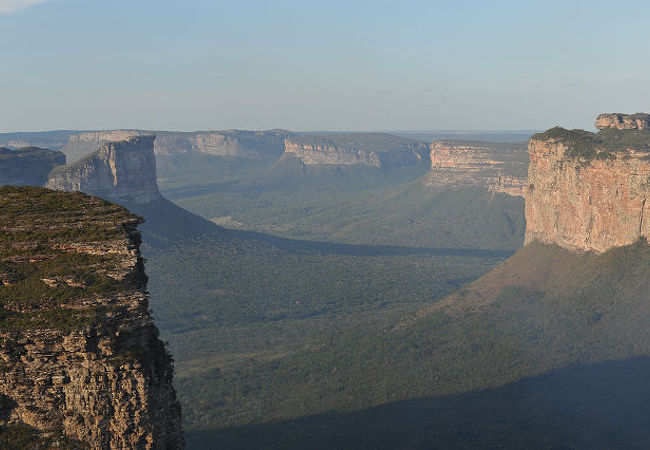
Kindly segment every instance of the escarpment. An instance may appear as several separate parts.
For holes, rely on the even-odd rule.
[[[609,128],[623,130],[641,130],[650,128],[650,114],[640,113],[632,114],[610,113],[608,114],[600,114],[596,120],[596,127],[600,130],[608,129]]]
[[[349,134],[315,135],[292,136],[285,139],[285,154],[296,157],[307,165],[338,165],[342,166],[357,165],[379,168],[416,164],[429,158],[424,144],[382,133],[351,133]]]
[[[34,185],[39,186],[46,182],[49,172],[56,166],[65,165],[66,161],[66,157],[63,153],[56,151],[34,147],[27,147],[14,150],[0,147],[0,185]]]
[[[51,173],[45,187],[53,189],[71,191],[79,191],[121,202],[147,203],[160,198],[156,178],[156,164],[153,146],[155,136],[147,135],[130,136],[122,141],[104,143],[96,152],[71,165],[57,168]]]
[[[529,144],[530,163],[529,172],[529,184],[526,196],[526,226],[525,242],[539,241],[545,243],[552,243],[576,251],[604,252],[610,248],[630,244],[640,238],[650,236],[650,210],[648,202],[650,198],[650,132],[641,125],[634,129],[608,127],[595,134],[580,130],[552,129],[532,137]],[[603,125],[602,114],[597,120]]]
[[[528,164],[527,154],[521,145],[509,144],[441,141],[431,143],[430,150],[431,170],[427,182],[430,186],[450,188],[472,187],[476,186],[488,189],[493,192],[500,192],[513,196],[523,196],[526,183],[526,172]]]
[[[132,136],[154,134],[158,137],[154,143],[154,151],[156,155],[171,155],[187,153],[200,153],[218,156],[226,156],[244,158],[249,158],[261,155],[271,155],[280,156],[284,151],[284,139],[293,133],[283,130],[253,131],[235,130],[187,132],[129,130],[110,130],[106,131],[92,131],[76,133],[71,133],[65,146],[60,150],[67,155],[69,162],[73,163],[94,152],[105,143],[124,140]]]
[[[183,447],[180,408],[173,388],[171,360],[148,311],[147,281],[139,251],[140,235],[136,228],[141,219],[121,207],[85,194],[60,192],[41,188],[6,186],[0,190],[0,446],[12,449],[14,430],[20,430],[22,442],[40,448],[61,447],[109,449],[178,449]]]

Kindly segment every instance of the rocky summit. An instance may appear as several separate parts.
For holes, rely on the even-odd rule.
[[[183,447],[180,408],[173,388],[171,359],[148,312],[147,279],[139,250],[140,234],[135,227],[143,220],[119,206],[82,193],[58,192],[39,187],[0,187],[0,448],[179,449]]]
[[[596,118],[596,128],[602,130],[610,128],[622,130],[641,130],[650,128],[650,114],[642,113],[631,114],[611,113],[601,114]]]
[[[576,251],[603,252],[613,247],[628,245],[640,238],[650,236],[650,213],[647,201],[650,197],[650,131],[641,124],[633,128],[628,127],[629,121],[623,117],[623,123],[615,119],[615,123],[624,125],[603,128],[598,134],[580,130],[568,130],[558,127],[533,136],[529,144],[530,163],[529,170],[529,184],[526,195],[526,243],[534,241],[558,245]],[[619,114],[598,115],[597,125],[601,128],[606,119]],[[643,121],[646,115],[636,114],[628,117]]]
[[[106,142],[95,152],[74,164],[53,170],[44,186],[53,189],[71,191],[80,191],[122,203],[147,203],[156,200],[160,197],[156,177],[156,162],[153,148],[155,136],[151,135],[135,135],[120,141]]]

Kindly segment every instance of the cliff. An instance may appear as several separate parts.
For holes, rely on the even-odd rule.
[[[285,153],[297,157],[306,165],[363,165],[376,168],[416,164],[428,158],[425,145],[414,141],[383,133],[344,133],[328,135],[308,135],[289,137],[284,140]]]
[[[153,147],[155,136],[148,135],[130,136],[122,141],[103,143],[99,150],[74,164],[56,169],[51,173],[45,187],[53,189],[71,191],[82,191],[90,194],[120,202],[148,203],[160,197],[156,180],[156,165]]]
[[[61,152],[33,147],[22,148],[17,150],[12,150],[0,147],[0,185],[10,184],[13,185],[35,185],[40,186],[47,180],[47,176],[54,167],[66,164],[66,156]]]
[[[526,183],[526,172],[528,161],[526,152],[519,146],[515,144],[506,144],[452,141],[440,141],[431,143],[430,150],[431,170],[427,182],[431,186],[441,188],[483,187],[493,192],[501,192],[513,196],[523,196]]]
[[[249,158],[261,154],[267,154],[279,156],[284,152],[284,138],[292,134],[284,130],[254,131],[234,130],[216,131],[186,132],[127,130],[110,130],[108,131],[93,131],[70,134],[66,145],[60,150],[67,155],[69,162],[74,162],[96,151],[102,145],[107,142],[123,140],[131,136],[154,134],[158,137],[154,144],[154,151],[156,155],[171,155],[195,152],[219,156],[228,156],[244,158]]]
[[[631,114],[612,113],[608,114],[600,114],[596,120],[596,128],[603,130],[609,128],[623,130],[631,130],[635,129],[640,130],[650,128],[650,114],[641,113]]]
[[[141,219],[119,206],[81,193],[62,193],[39,187],[0,187],[0,395],[0,446],[16,449],[15,435],[20,437],[20,445],[35,448],[72,447],[71,441],[96,449],[177,449],[183,447],[180,410],[172,384],[171,360],[148,312],[147,280],[139,250],[140,234],[136,228]]]
[[[574,251],[583,251],[603,252],[611,248],[630,244],[640,238],[650,236],[650,212],[647,203],[650,193],[650,129],[620,129],[606,128],[595,134],[584,131],[555,128],[531,137],[529,145],[530,162],[529,173],[529,185],[526,196],[526,226],[525,243],[536,241],[556,244]]]

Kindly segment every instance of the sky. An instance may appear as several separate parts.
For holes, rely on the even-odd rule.
[[[4,64],[0,77],[0,132],[64,129],[100,129],[135,128],[158,130],[258,129],[323,130],[540,130],[556,126],[592,129],[596,114],[603,112],[650,112],[650,1],[545,1],[287,0],[0,0],[0,56]]]

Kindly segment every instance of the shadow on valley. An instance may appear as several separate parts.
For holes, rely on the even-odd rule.
[[[288,420],[210,431],[186,430],[188,448],[212,448],[217,443],[220,448],[239,449],[267,448],[334,449],[499,448],[647,448],[650,435],[650,358],[639,357],[626,360],[612,361],[554,371],[544,375],[528,378],[497,388],[440,397],[407,400],[348,413],[325,413]]]
[[[270,245],[291,253],[299,253],[308,252],[322,254],[357,256],[388,256],[411,255],[448,256],[490,258],[506,258],[512,255],[515,251],[464,248],[455,248],[409,247],[405,246],[349,244],[291,239],[251,231],[233,230],[221,227],[199,216],[189,212],[163,197],[156,201],[145,204],[125,204],[127,208],[145,218],[147,222],[140,227],[146,235],[145,242],[154,248],[164,246],[170,241],[194,239],[209,235],[222,239],[241,242],[250,241]]]

